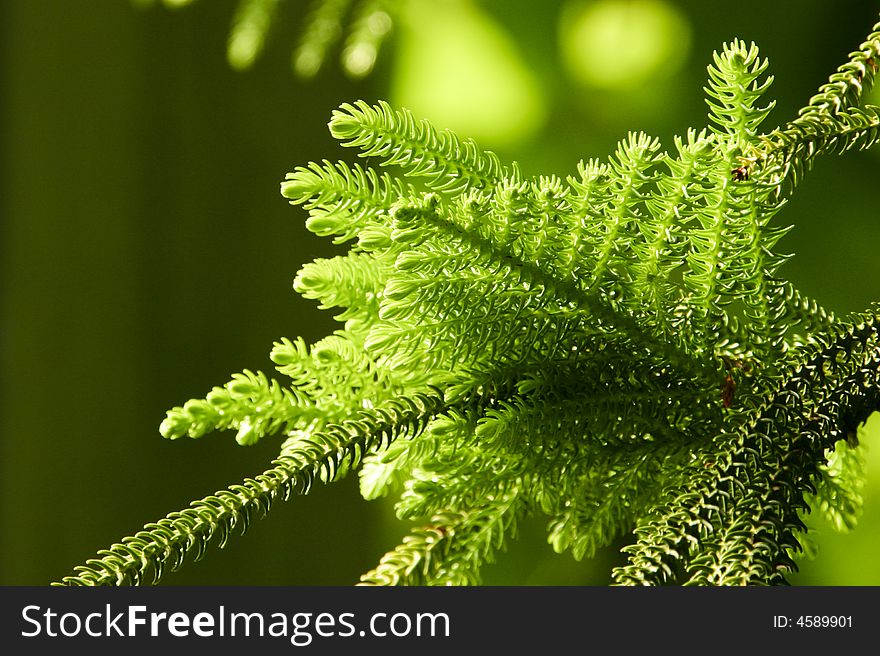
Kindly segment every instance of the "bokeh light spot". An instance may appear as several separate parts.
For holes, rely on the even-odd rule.
[[[569,1],[561,15],[560,30],[560,45],[562,58],[571,76],[578,82],[588,87],[610,89],[621,89],[636,85],[653,77],[663,78],[677,71],[684,61],[690,48],[691,32],[688,20],[673,6],[662,0],[601,0],[594,2]]]
[[[399,23],[398,46],[390,96],[394,105],[408,108],[418,116],[427,118],[439,127],[452,129],[464,137],[472,137],[485,147],[495,148],[512,145],[532,135],[541,127],[545,113],[543,96],[537,82],[517,50],[515,43],[504,29],[473,3],[466,0],[446,0],[442,2],[407,2]]]

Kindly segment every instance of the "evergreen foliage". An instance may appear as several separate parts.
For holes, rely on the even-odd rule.
[[[499,157],[384,102],[345,104],[331,115],[332,135],[395,173],[338,161],[297,167],[281,185],[282,195],[308,212],[308,229],[350,246],[346,254],[306,264],[295,278],[297,292],[339,312],[340,330],[312,345],[282,338],[270,354],[283,383],[247,370],[202,398],[170,410],[160,432],[171,440],[231,428],[242,445],[276,434],[286,438],[267,472],[200,500],[110,547],[60,582],[67,585],[129,584],[154,579],[250,523],[277,499],[308,492],[316,478],[327,483],[357,470],[365,499],[396,494],[398,516],[413,523],[413,531],[360,580],[363,585],[480,583],[480,567],[496,557],[525,515],[546,515],[550,546],[583,559],[629,532],[628,562],[612,572],[615,584],[753,585],[782,583],[795,568],[809,510],[821,510],[843,529],[854,527],[860,508],[860,452],[856,429],[880,404],[880,308],[837,319],[780,277],[784,205],[817,157],[870,147],[880,139],[880,108],[863,103],[880,62],[880,24],[792,121],[763,133],[771,79],[756,46],[737,40],[724,45],[708,68],[709,125],[676,138],[669,152],[647,134],[630,132],[606,161],[583,160],[569,177],[527,177]]]

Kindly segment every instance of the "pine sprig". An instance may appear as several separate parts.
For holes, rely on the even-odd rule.
[[[828,82],[822,85],[806,106],[799,113],[801,117],[812,115],[834,115],[847,108],[860,106],[864,97],[873,88],[880,65],[880,21],[873,26],[871,32],[857,50],[851,53],[848,61],[840,66],[830,77]]]
[[[495,553],[503,549],[506,539],[515,536],[517,519],[522,510],[515,495],[498,499],[493,503],[482,508],[462,513],[447,512],[433,516],[430,523],[417,528],[396,548],[382,557],[377,567],[361,577],[360,585],[475,585],[480,583],[480,566],[494,561]]]
[[[754,154],[755,165],[769,169],[779,196],[789,194],[811,168],[816,158],[827,153],[841,154],[854,149],[866,149],[877,143],[880,138],[880,108],[862,103],[864,98],[874,85],[880,63],[880,21],[857,50],[850,54],[850,59],[839,68],[800,111],[798,116],[780,128],[761,138],[762,143]]]
[[[243,445],[250,445],[266,434],[294,429],[304,422],[308,423],[317,416],[315,405],[303,394],[294,389],[284,388],[276,381],[268,379],[264,373],[247,371],[234,375],[224,387],[216,387],[202,400],[189,400],[184,406],[171,409],[160,427],[160,432],[165,438],[174,439],[187,435],[195,439],[216,430],[237,429],[236,441]]]
[[[333,112],[329,125],[331,134],[346,146],[359,148],[361,156],[381,158],[383,165],[398,165],[409,175],[427,178],[426,183],[433,190],[451,192],[460,191],[466,187],[482,187],[491,186],[503,178],[519,178],[517,166],[505,167],[493,152],[481,150],[472,139],[461,140],[450,130],[438,130],[425,120],[418,120],[406,109],[395,110],[387,102],[381,101],[372,106],[362,101],[352,104],[346,103]]]
[[[820,475],[816,483],[817,494],[808,496],[808,505],[826,518],[836,530],[843,532],[855,530],[863,509],[862,487],[864,487],[866,462],[862,449],[859,448],[857,435],[849,434],[846,442],[839,442],[833,451],[826,453],[827,463],[820,467]]]
[[[302,204],[309,212],[310,216],[306,223],[308,229],[321,236],[336,235],[334,243],[341,243],[355,237],[402,198],[416,196],[413,187],[402,180],[391,178],[387,173],[379,174],[373,169],[364,170],[359,164],[349,165],[344,162],[331,163],[325,160],[321,165],[313,163],[306,167],[299,167],[289,174],[281,186],[281,194],[290,200],[291,204]]]
[[[252,520],[267,513],[275,501],[288,498],[294,494],[307,494],[316,479],[332,481],[343,466],[354,467],[366,453],[385,446],[394,440],[419,434],[431,418],[443,409],[443,397],[437,393],[388,402],[382,411],[362,411],[357,417],[309,435],[296,448],[288,449],[272,463],[272,467],[261,474],[191,504],[189,508],[172,513],[157,522],[146,525],[143,530],[98,553],[98,557],[76,568],[76,574],[62,579],[62,585],[135,585],[147,582],[150,572],[155,583],[166,570],[178,570],[189,553],[199,560],[213,539],[222,547],[234,530],[246,531]]]

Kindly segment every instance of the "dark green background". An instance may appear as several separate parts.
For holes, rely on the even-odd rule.
[[[6,0],[0,4],[2,75],[0,231],[0,584],[43,584],[58,579],[103,547],[201,496],[262,470],[279,445],[270,439],[254,448],[237,448],[230,434],[170,443],[156,432],[166,409],[202,394],[243,368],[269,370],[271,342],[283,336],[317,339],[335,328],[330,316],[294,294],[290,283],[301,264],[334,251],[332,245],[304,231],[302,210],[288,206],[277,189],[286,172],[315,159],[347,157],[325,129],[331,110],[344,101],[387,97],[394,42],[382,53],[377,71],[364,81],[351,81],[334,62],[313,81],[299,81],[290,73],[289,56],[302,3],[294,1],[255,68],[239,74],[228,67],[223,53],[234,1],[204,0],[182,11],[136,10],[125,0]],[[560,2],[500,1],[479,3],[511,36],[539,85],[549,112],[542,132],[496,151],[521,162],[526,173],[570,173],[579,157],[605,156],[628,129],[644,129],[670,143],[671,135],[706,123],[701,89],[712,50],[734,37],[757,41],[777,78],[770,94],[779,101],[768,122],[784,122],[867,34],[880,6],[864,2],[673,2],[690,21],[694,40],[682,71],[662,83],[616,93],[577,89],[562,70],[555,47]],[[278,507],[243,538],[166,578],[166,584],[347,584],[356,581],[406,530],[389,515],[389,503],[361,501],[353,478]],[[796,225],[783,247],[798,254],[782,271],[836,312],[859,310],[878,297],[880,156],[875,151],[822,162],[779,219]],[[872,555],[880,535],[880,464],[874,456],[863,526],[850,536],[822,534],[819,559],[803,562],[796,584],[879,584],[880,571]],[[522,539],[486,571],[486,583],[605,584],[611,564],[620,560],[616,545],[594,561],[581,563],[551,553],[537,521],[522,526]]]

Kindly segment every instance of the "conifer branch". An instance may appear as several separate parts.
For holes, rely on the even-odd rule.
[[[467,512],[448,512],[433,516],[429,524],[417,528],[396,548],[383,556],[377,567],[362,576],[360,585],[475,585],[480,583],[479,568],[487,562],[493,562],[495,553],[503,548],[506,538],[515,536],[517,518],[523,510],[514,494],[496,500],[484,507]]]
[[[835,115],[848,108],[860,106],[865,95],[870,92],[874,85],[880,65],[880,21],[873,26],[871,32],[857,50],[851,53],[848,61],[840,66],[830,77],[828,82],[820,87],[818,91],[799,113],[801,118],[813,115]]]
[[[850,59],[837,70],[792,121],[762,138],[762,144],[754,154],[755,165],[764,167],[772,172],[779,194],[790,193],[811,166],[816,157],[826,153],[842,154],[848,150],[869,148],[880,140],[880,108],[862,103],[864,98],[874,85],[880,63],[880,21],[858,49],[850,54]]]
[[[325,160],[322,165],[312,163],[306,167],[297,167],[294,172],[287,175],[281,186],[281,194],[290,200],[291,204],[301,204],[311,213],[305,227],[321,236],[337,235],[333,242],[340,243],[353,238],[401,199],[416,195],[412,186],[398,179],[392,179],[386,172],[379,176],[373,168],[365,170],[357,164],[350,166],[343,162],[331,163]]]
[[[407,109],[396,110],[383,100],[372,106],[360,100],[352,104],[345,104],[334,112],[329,125],[331,133],[346,146],[357,147],[365,157],[373,156],[382,158],[383,165],[399,165],[410,175],[428,178],[426,182],[433,190],[451,192],[460,191],[467,186],[484,187],[493,185],[503,178],[519,178],[518,167],[505,167],[492,151],[482,151],[471,138],[463,141],[449,130],[438,131],[425,120],[418,121]]]
[[[813,490],[825,452],[854,432],[872,411],[880,409],[880,347],[876,314],[857,316],[836,325],[830,338],[804,346],[791,354],[791,374],[765,393],[748,420],[730,433],[720,433],[709,451],[692,465],[681,490],[673,494],[673,501],[652,511],[650,521],[635,530],[640,540],[628,549],[630,564],[614,571],[617,584],[655,584],[685,580],[698,584],[730,584],[779,583],[794,567],[790,552],[798,550],[796,534],[804,528],[797,512],[805,508],[804,494]]]
[[[360,466],[361,493],[367,500],[398,492],[397,515],[418,527],[361,579],[362,585],[479,583],[481,566],[493,560],[526,514],[545,513],[551,547],[583,558],[634,530],[628,563],[612,572],[615,584],[778,585],[794,570],[809,510],[824,511],[839,528],[852,529],[861,508],[857,427],[880,406],[880,318],[875,310],[839,319],[779,275],[787,256],[775,249],[790,227],[776,224],[794,187],[818,157],[874,146],[880,139],[880,110],[862,101],[876,78],[880,36],[877,28],[792,122],[762,134],[773,101],[764,99],[772,79],[756,45],[735,39],[716,53],[708,70],[709,127],[675,139],[670,153],[650,136],[630,132],[607,160],[581,161],[573,175],[523,178],[516,165],[385,102],[345,104],[330,117],[331,134],[391,171],[327,160],[296,168],[282,184],[282,195],[308,212],[308,229],[351,245],[348,253],[303,265],[293,289],[325,308],[338,308],[344,327],[314,344],[284,338],[275,343],[271,358],[286,384],[247,370],[205,397],[171,409],[160,431],[170,439],[232,428],[243,445],[272,434],[284,438],[279,456],[265,473],[198,501],[100,553],[61,583],[76,585],[139,583],[158,576],[267,511],[274,500],[308,491],[315,478],[329,482]],[[349,2],[329,2],[325,19],[337,25]],[[313,62],[328,48],[330,33],[315,36]],[[382,12],[382,1],[370,0],[363,11]]]
[[[191,504],[189,508],[172,513],[157,522],[146,525],[143,530],[99,552],[97,557],[74,569],[76,574],[62,579],[60,585],[137,585],[147,581],[151,571],[155,583],[166,569],[177,570],[191,552],[200,560],[212,539],[222,547],[234,530],[246,531],[252,520],[267,513],[278,499],[287,499],[294,494],[307,494],[316,478],[333,481],[342,466],[355,466],[365,454],[375,449],[385,447],[394,440],[419,435],[430,419],[445,408],[442,394],[432,393],[387,402],[381,411],[363,411],[354,418],[312,434],[301,440],[298,447],[287,450],[273,462],[273,466],[261,474]]]

